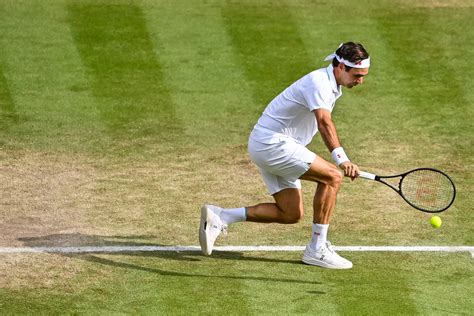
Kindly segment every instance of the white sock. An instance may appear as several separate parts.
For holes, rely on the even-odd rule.
[[[312,229],[312,237],[311,241],[310,246],[313,250],[318,250],[321,246],[325,244],[327,240],[327,235],[329,224],[314,224],[313,222]]]
[[[237,222],[241,222],[246,220],[246,210],[245,206],[240,208],[230,209],[223,209],[221,213],[220,212],[220,217],[223,222],[228,225]]]

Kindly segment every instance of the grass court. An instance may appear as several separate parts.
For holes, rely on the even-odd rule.
[[[123,246],[169,246],[198,244],[199,207],[206,202],[233,208],[272,200],[246,152],[247,137],[267,103],[287,86],[310,71],[328,65],[322,60],[343,41],[363,42],[373,61],[364,85],[345,91],[332,114],[342,142],[350,158],[364,170],[389,175],[422,166],[439,168],[451,175],[458,188],[456,203],[442,215],[443,227],[434,230],[428,223],[430,215],[413,210],[388,188],[368,181],[344,181],[328,237],[335,245],[474,246],[473,215],[473,135],[474,73],[471,66],[474,43],[473,4],[470,0],[362,1],[309,1],[231,0],[127,1],[5,0],[0,2],[0,247]],[[279,314],[380,314],[469,315],[474,310],[473,261],[470,253],[343,252],[355,267],[347,271],[331,271],[302,265],[300,252],[221,252],[205,257],[195,252],[149,252],[64,254],[54,253],[0,253],[0,314],[8,314]],[[314,185],[304,181],[306,216],[296,225],[240,223],[230,227],[228,235],[219,238],[217,245],[305,245],[310,237]],[[331,159],[319,135],[309,147],[320,156]]]

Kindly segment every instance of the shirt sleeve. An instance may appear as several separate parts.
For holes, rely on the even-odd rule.
[[[329,81],[321,80],[317,80],[313,77],[308,81],[303,90],[303,96],[310,111],[318,109],[325,109],[329,111],[332,111],[334,100],[334,95]]]

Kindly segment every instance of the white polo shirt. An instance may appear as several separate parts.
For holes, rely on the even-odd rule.
[[[320,109],[325,109],[332,112],[336,101],[342,94],[341,86],[338,86],[333,73],[333,66],[330,65],[326,68],[322,68],[314,71],[302,77],[287,88],[270,102],[255,126],[252,132],[251,137],[255,140],[264,144],[271,144],[277,142],[279,137],[283,135],[291,137],[299,143],[305,146],[309,144],[318,131],[316,119],[313,110]]]

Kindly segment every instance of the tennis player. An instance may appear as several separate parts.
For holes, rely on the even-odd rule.
[[[307,74],[291,85],[269,103],[249,136],[248,150],[251,159],[258,167],[269,192],[274,197],[274,203],[267,203],[232,209],[226,209],[212,205],[202,206],[199,233],[200,244],[204,254],[210,255],[217,237],[231,224],[242,221],[289,224],[296,223],[302,218],[304,212],[300,179],[318,183],[313,202],[313,214],[312,237],[304,252],[302,260],[306,264],[335,269],[348,269],[352,267],[351,262],[337,254],[327,238],[329,223],[334,210],[337,194],[340,188],[343,176],[337,167],[343,170],[344,175],[353,179],[359,176],[359,167],[350,161],[341,144],[331,114],[337,100],[342,94],[342,87],[350,88],[362,84],[365,76],[369,73],[370,59],[368,53],[360,43],[347,42],[340,45],[334,53],[326,57],[324,61],[331,61],[330,65]],[[335,162],[335,166],[306,148],[318,131]]]

